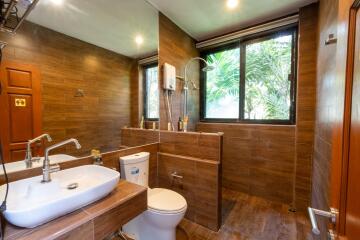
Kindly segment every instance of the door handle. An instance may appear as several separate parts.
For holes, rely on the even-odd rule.
[[[312,232],[316,235],[320,235],[320,231],[318,227],[316,216],[317,215],[324,217],[329,218],[330,222],[334,224],[336,223],[338,212],[339,211],[331,207],[330,211],[326,211],[308,207],[308,212],[312,227]]]

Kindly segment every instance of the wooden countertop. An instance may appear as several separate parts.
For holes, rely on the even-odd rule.
[[[106,197],[98,201],[69,214],[63,216],[45,224],[32,229],[22,228],[17,227],[8,223],[5,224],[5,240],[11,240],[15,239],[28,240],[73,239],[83,239],[92,240],[102,239],[115,231],[134,217],[140,214],[147,209],[147,188],[122,180],[120,180],[116,188]]]

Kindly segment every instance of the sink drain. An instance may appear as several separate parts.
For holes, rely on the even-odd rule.
[[[78,187],[78,183],[72,183],[68,185],[67,184],[67,189],[72,190],[72,189],[76,189]]]

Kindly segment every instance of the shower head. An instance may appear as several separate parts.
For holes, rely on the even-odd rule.
[[[203,68],[202,69],[203,72],[206,72],[211,71],[215,69],[215,67],[211,65],[208,65]]]

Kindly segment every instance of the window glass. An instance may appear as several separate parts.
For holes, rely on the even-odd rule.
[[[150,119],[158,119],[159,117],[159,99],[158,78],[158,69],[157,64],[156,66],[150,67],[145,68],[145,92],[145,118]]]
[[[286,120],[290,118],[290,112],[291,98],[290,100],[291,81],[288,80],[291,73],[292,41],[292,34],[264,40],[256,41],[252,43],[246,44],[245,79],[245,92],[244,119]]]
[[[203,73],[202,96],[202,112],[201,116],[202,120],[211,121],[223,121],[265,123],[284,123],[295,124],[295,105],[296,65],[294,59],[296,59],[296,40],[297,28],[289,28],[289,29],[271,33],[236,43],[219,47],[212,50],[208,50],[202,55],[215,69],[209,72]]]
[[[235,48],[214,53],[207,55],[207,60],[211,65],[216,66],[214,70],[205,73],[206,75],[206,111],[205,118],[219,118],[226,119],[224,118],[235,119],[239,117],[239,80],[240,52],[239,48]]]

